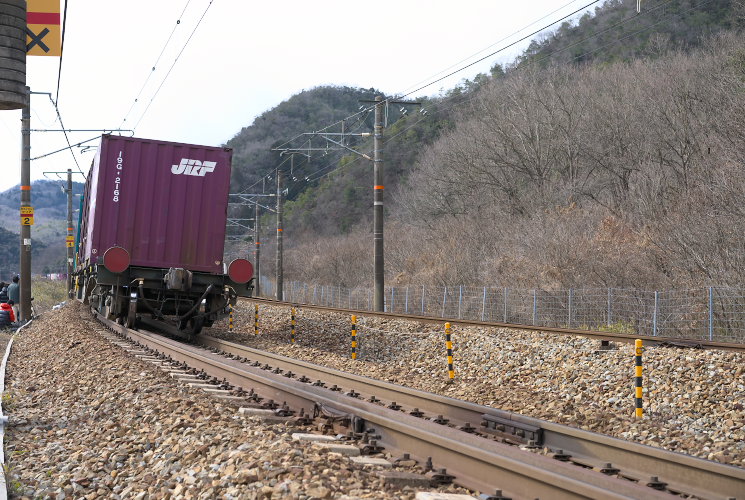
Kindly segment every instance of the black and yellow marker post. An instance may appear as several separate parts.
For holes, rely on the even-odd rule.
[[[642,397],[643,395],[642,361],[643,343],[641,339],[636,339],[635,344],[635,415],[639,418],[643,417]]]
[[[254,311],[254,327],[255,335],[259,335],[259,308],[258,304],[255,304]]]
[[[445,325],[446,343],[447,354],[448,370],[448,375],[451,382],[454,378],[453,356],[452,351],[451,329],[451,325],[448,321]]]
[[[232,305],[229,305],[229,332],[233,332],[234,328],[234,324],[233,309]]]
[[[291,343],[293,344],[295,343],[296,323],[295,313],[295,309],[293,306],[291,309]]]
[[[351,317],[352,324],[351,337],[351,358],[356,361],[357,357],[357,318],[354,314]]]

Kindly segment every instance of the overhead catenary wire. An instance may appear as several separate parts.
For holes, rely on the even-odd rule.
[[[460,68],[406,93],[395,98],[396,99],[402,99],[458,73],[480,62],[508,49],[521,42],[549,28],[554,25],[567,19],[597,3],[604,0],[594,0],[555,21],[554,21],[507,45]],[[369,106],[345,118],[323,128],[317,132],[320,132],[339,124],[356,116],[363,112],[369,112],[375,106]],[[301,133],[276,147],[280,148],[290,143],[303,135]],[[508,39],[526,28],[522,28],[504,39]],[[382,101],[386,103],[392,100],[392,98],[387,98]],[[540,19],[544,19],[551,14],[547,14]],[[532,25],[539,21],[535,21],[528,26]]]
[[[67,14],[67,10],[68,4],[67,0],[65,2],[63,13],[63,21],[61,37],[60,57],[59,58],[58,75],[56,93],[55,98],[55,102],[59,102],[60,83],[61,79],[62,69],[62,64],[64,53],[64,46],[66,30]]]
[[[414,90],[406,93],[395,98],[387,98],[382,101],[386,103],[393,99],[401,99],[441,81],[499,53],[532,36],[545,30],[554,25],[567,19],[589,7],[604,0],[594,0],[583,7],[553,22],[548,24],[526,36],[465,66]],[[355,113],[349,116],[320,129],[315,132],[321,132],[339,124],[346,120],[352,119],[361,113],[369,112],[374,109],[374,105],[366,107]],[[501,40],[505,40],[512,37],[554,13],[577,1],[575,0],[555,10],[534,21]],[[302,132],[276,147],[280,148],[303,136]],[[502,41],[498,41],[476,53],[478,54]],[[473,55],[463,59],[468,61]],[[448,69],[456,66],[452,65]],[[441,72],[435,74],[440,74]]]
[[[673,0],[668,0],[660,4],[641,13],[622,20],[609,27],[594,33],[577,42],[573,43],[554,52],[535,62],[539,64],[555,55],[571,48],[580,43],[601,35],[623,24],[638,20],[673,2]],[[651,25],[609,42],[596,49],[579,55],[572,58],[572,61],[578,60],[609,46],[622,41],[634,35],[648,30],[662,23],[676,13],[671,13],[659,21]],[[441,106],[445,103],[433,104],[432,107],[442,112],[467,103],[473,100],[476,96],[476,92],[471,92],[470,95],[466,96],[459,102],[450,103],[446,108]],[[353,165],[359,158],[357,157],[342,166],[338,166],[333,171],[317,177],[309,179],[312,181],[318,180],[335,172]],[[385,142],[389,141],[420,123],[425,118],[421,117],[414,123],[410,125],[393,136],[386,138]],[[706,0],[703,4],[699,4],[684,11],[679,14],[686,14],[711,2],[713,0]],[[327,170],[328,166],[327,167],[320,170]]]
[[[55,109],[57,117],[59,121],[61,129],[62,129],[69,149],[72,156],[74,160],[79,173],[85,176],[85,175],[81,168],[77,158],[74,153],[73,147],[71,143],[68,135],[63,123],[60,111],[56,102],[52,98],[50,94],[49,96],[50,100]]]
[[[134,107],[139,101],[139,99],[153,74],[156,70],[161,59],[166,49],[170,43],[176,30],[181,23],[181,21],[191,1],[192,0],[187,0],[181,12],[176,21],[172,30],[162,48],[159,54],[147,75],[139,91],[122,121],[119,128],[121,128],[127,120]]]
[[[64,45],[66,30],[66,24],[68,16],[67,13],[68,3],[66,0],[65,3],[63,13],[63,21],[61,37],[61,47],[59,59],[57,84],[55,96],[56,94],[55,100],[49,93],[49,98],[53,105],[59,122],[72,156],[79,172],[84,175],[72,148],[70,140],[64,126],[58,106],[61,80],[62,68],[64,52]]]
[[[418,86],[428,81],[432,78],[436,78],[443,73],[448,71],[488,50],[522,32],[532,26],[544,20],[550,16],[564,9],[570,5],[575,3],[579,0],[572,0],[556,9],[546,14],[542,17],[536,20],[507,36],[500,39],[488,46],[471,55],[424,79],[423,79],[398,93],[398,94],[402,94],[406,92],[410,89]]]
[[[133,128],[133,130],[137,128],[144,117],[170,75],[173,69],[199,27],[214,1],[215,0],[210,0],[207,6],[183,46],[177,55],[169,69],[140,117]]]

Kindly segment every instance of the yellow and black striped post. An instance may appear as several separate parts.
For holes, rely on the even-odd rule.
[[[295,313],[295,309],[293,306],[291,309],[291,343],[293,344],[295,343],[296,323]]]
[[[351,358],[356,361],[357,357],[357,318],[354,314],[351,317],[352,324],[351,337],[351,346],[352,344],[351,353]]]
[[[445,322],[446,345],[447,351],[448,373],[449,379],[452,381],[454,377],[453,357],[452,352],[451,325],[448,321],[446,324]]]
[[[642,397],[643,395],[642,372],[642,354],[643,350],[642,345],[643,343],[641,339],[636,339],[635,344],[635,415],[639,418],[643,417]]]
[[[229,332],[233,332],[234,328],[234,322],[233,309],[232,305],[229,305]]]
[[[254,319],[254,325],[255,335],[259,335],[259,308],[258,304],[255,304]]]

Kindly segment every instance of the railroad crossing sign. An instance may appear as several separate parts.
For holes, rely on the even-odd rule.
[[[60,0],[27,0],[27,25],[26,29],[27,39],[27,43],[26,48],[28,56],[61,56],[60,4]]]
[[[21,225],[34,225],[34,211],[33,207],[26,206],[22,206],[20,209]]]

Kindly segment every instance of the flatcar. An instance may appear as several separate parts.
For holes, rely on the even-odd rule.
[[[253,265],[245,259],[236,259],[228,264],[223,260],[232,154],[232,149],[110,135],[103,135],[86,181],[79,221],[73,292],[78,300],[90,305],[97,314],[134,328],[139,322],[151,324],[188,339],[227,314],[227,305],[234,305],[238,297],[253,295]]]

